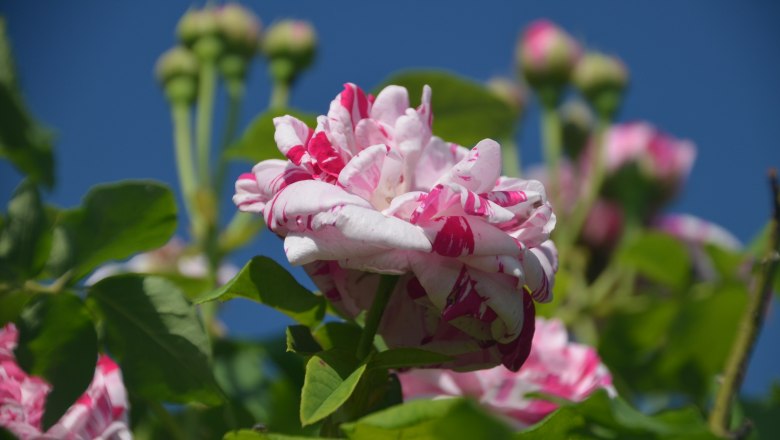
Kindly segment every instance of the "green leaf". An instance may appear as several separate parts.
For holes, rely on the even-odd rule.
[[[140,180],[99,185],[92,188],[85,197],[80,208],[63,212],[59,218],[49,265],[54,277],[73,269],[73,280],[79,279],[104,262],[126,258],[136,253],[157,248],[165,244],[176,230],[177,214],[175,199],[170,189],[161,183]]]
[[[34,293],[23,290],[5,290],[0,287],[0,326],[3,326],[9,322],[15,321],[27,304],[35,297]]]
[[[45,429],[56,423],[65,412],[87,388],[93,377],[97,359],[97,335],[90,314],[81,299],[70,294],[40,296],[23,312],[18,322],[20,334],[19,344],[16,350],[16,355],[20,366],[30,374],[44,378],[52,387],[51,393],[47,396],[43,424]]]
[[[324,316],[326,300],[321,296],[314,295],[296,281],[293,276],[277,263],[269,258],[261,256],[256,256],[245,265],[236,277],[219,289],[198,299],[195,303],[201,303],[214,300],[224,301],[238,297],[246,298],[271,307],[281,312],[300,323],[310,327],[314,326],[321,321]]]
[[[51,247],[52,236],[51,227],[36,187],[31,181],[26,180],[18,186],[9,202],[7,214],[0,235],[0,277],[5,279],[22,280],[31,279],[43,269]]]
[[[604,390],[599,390],[584,401],[563,406],[539,423],[517,435],[517,440],[525,440],[563,438],[612,439],[616,438],[665,439],[718,439],[709,430],[697,409],[689,408],[666,412],[653,416],[643,414],[633,408],[620,398],[610,399]]]
[[[442,440],[505,439],[513,438],[508,426],[489,415],[486,411],[470,400],[458,398],[435,400],[417,400],[398,405],[367,416],[355,422],[342,424],[341,428],[351,440],[387,440],[420,439]]]
[[[194,309],[175,285],[161,277],[127,274],[106,278],[89,288],[89,298],[93,300],[103,316],[106,329],[106,342],[110,352],[119,358],[127,387],[142,396],[151,399],[182,403],[196,401],[206,404],[218,404],[222,402],[223,395],[212,374],[208,340]]]
[[[296,353],[307,356],[317,353],[323,350],[323,347],[319,345],[312,335],[310,330],[308,327],[301,325],[295,325],[293,326],[288,326],[286,330],[287,344],[287,351]]]
[[[352,323],[346,322],[327,322],[317,328],[313,333],[315,339],[325,350],[332,349],[339,349],[354,352],[358,344],[362,334],[362,328]]]
[[[10,44],[7,38],[5,21],[0,17],[0,115],[0,157],[7,157],[15,167],[34,181],[42,183],[51,188],[54,183],[54,159],[52,149],[52,134],[46,129],[37,124],[29,114],[19,89]]]
[[[301,422],[304,426],[312,424],[323,419],[337,410],[347,401],[352,394],[366,369],[365,364],[355,368],[356,360],[352,355],[336,350],[332,350],[317,354],[310,359],[307,364],[304,384],[302,391],[300,413]]]
[[[268,433],[250,430],[240,430],[227,433],[223,438],[223,440],[310,440],[313,438],[311,437],[293,436],[289,435],[272,433]]]
[[[433,131],[436,135],[449,142],[454,142],[470,148],[486,137],[501,141],[512,136],[518,115],[513,109],[483,85],[474,81],[445,71],[433,70],[411,70],[398,73],[385,80],[380,88],[391,84],[407,87],[413,107],[419,105],[423,86],[427,84],[432,88]]]
[[[689,254],[684,244],[667,234],[654,231],[650,231],[642,234],[630,242],[619,254],[621,262],[636,269],[643,275],[650,279],[679,291],[684,289],[690,283],[691,269],[691,263]]]
[[[628,312],[620,312],[609,319],[599,341],[599,351],[616,378],[622,380],[632,391],[672,393],[687,395],[698,403],[703,403],[713,379],[722,369],[747,300],[747,294],[744,285],[734,283],[715,287],[704,285],[689,292],[686,297],[654,298],[644,307]]]
[[[452,360],[451,356],[416,348],[397,348],[380,352],[373,356],[369,363],[369,368],[376,369],[391,369],[432,366]]]
[[[305,113],[290,109],[271,109],[256,117],[251,123],[238,142],[227,149],[224,154],[227,159],[243,160],[254,163],[269,159],[286,159],[278,149],[274,138],[275,128],[273,122],[273,118],[281,116],[290,115],[299,119],[312,128],[316,125],[316,115]]]

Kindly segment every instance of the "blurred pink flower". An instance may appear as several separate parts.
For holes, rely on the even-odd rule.
[[[12,323],[0,329],[0,425],[23,439],[61,439],[65,440],[108,439],[124,440],[133,438],[127,422],[129,406],[119,367],[106,355],[99,356],[94,377],[87,390],[46,433],[42,432],[41,420],[47,395],[51,390],[51,386],[41,379],[29,375],[19,368],[13,354],[18,338],[18,331]]]
[[[452,366],[475,369],[500,363],[517,370],[526,356],[531,333],[521,337],[533,315],[532,297],[538,301],[549,301],[558,257],[549,236],[556,222],[541,183],[501,177],[500,147],[494,140],[483,140],[470,151],[432,136],[431,89],[425,86],[420,107],[410,109],[407,89],[396,86],[385,87],[374,100],[354,84],[348,84],[331,104],[328,116],[319,116],[316,131],[289,115],[275,119],[277,147],[289,160],[266,160],[238,179],[234,201],[242,211],[262,213],[270,229],[285,238],[284,250],[291,264],[303,265],[321,290],[345,315],[354,316],[371,305],[379,277],[365,272],[403,275],[379,331],[391,346],[421,346],[460,357]],[[410,325],[398,328],[401,321]]]
[[[511,372],[501,366],[492,369],[463,373],[441,370],[414,370],[399,374],[405,399],[469,396],[479,400],[483,404],[508,418],[520,426],[527,426],[538,422],[557,408],[557,404],[538,398],[525,397],[530,393],[544,393],[572,401],[582,401],[597,389],[605,389],[612,396],[616,395],[610,374],[592,347],[569,342],[566,330],[560,321],[537,318],[536,329],[530,354],[525,364],[516,372]]]
[[[208,263],[204,254],[187,254],[187,244],[182,239],[175,237],[163,246],[157,249],[139,254],[122,263],[112,263],[101,266],[87,279],[86,284],[91,286],[106,277],[122,273],[165,274],[176,274],[191,278],[203,278],[207,276]],[[237,274],[239,269],[232,264],[224,263],[218,268],[217,281],[220,285],[225,284]]]
[[[643,122],[633,122],[614,126],[609,132],[606,147],[606,165],[608,173],[614,173],[629,164],[636,164],[639,168],[640,172],[654,183],[665,187],[675,193],[690,172],[696,155],[696,149],[693,143],[689,141],[676,139],[658,130],[650,124]]]

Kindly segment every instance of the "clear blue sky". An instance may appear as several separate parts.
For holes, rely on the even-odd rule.
[[[321,48],[315,67],[302,77],[292,96],[293,107],[324,114],[330,100],[348,80],[370,89],[395,70],[412,67],[444,68],[479,80],[513,73],[513,49],[519,29],[535,18],[548,16],[590,47],[621,56],[631,71],[632,85],[620,118],[624,120],[648,120],[674,135],[695,141],[699,154],[685,191],[673,206],[674,211],[691,213],[723,225],[747,242],[765,222],[769,213],[765,171],[769,165],[780,166],[780,26],[780,4],[772,1],[643,2],[609,1],[569,1],[521,2],[509,0],[451,1],[264,1],[243,2],[259,14],[266,25],[276,19],[290,17],[312,20],[320,36]],[[176,185],[168,109],[151,72],[157,56],[173,44],[175,23],[191,2],[146,0],[127,2],[85,1],[63,2],[51,0],[37,2],[7,1],[0,3],[0,14],[6,16],[25,95],[35,115],[57,131],[57,187],[48,199],[57,204],[73,207],[93,184],[127,178],[153,178]],[[773,352],[771,341],[780,338],[780,315],[775,304],[748,376],[747,391],[760,392],[772,378],[780,378],[780,355]],[[234,332],[245,335],[266,334],[283,324],[273,313],[243,304],[226,308]],[[265,65],[257,63],[252,73],[244,123],[266,106],[269,94]],[[526,163],[539,161],[538,114],[530,111],[520,141]],[[278,240],[266,233],[262,239],[234,260],[239,266],[256,252],[282,258]],[[0,195],[3,203],[20,177],[4,163],[0,167]],[[233,167],[235,175],[250,165]]]

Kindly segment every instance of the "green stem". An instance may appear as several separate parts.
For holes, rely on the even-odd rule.
[[[598,197],[605,177],[605,148],[606,138],[610,125],[610,120],[606,118],[599,118],[595,135],[595,143],[591,158],[590,169],[588,175],[588,185],[583,196],[576,205],[570,221],[566,224],[566,241],[564,245],[569,246],[573,244],[578,238],[587,219],[588,215],[592,209]]]
[[[371,352],[374,342],[374,338],[378,329],[384,310],[388,303],[399,277],[395,275],[381,275],[380,282],[372,305],[366,318],[364,328],[358,346],[356,353],[359,360],[364,360]]]
[[[175,152],[180,185],[182,192],[184,201],[185,209],[190,219],[194,222],[195,213],[193,209],[193,203],[197,186],[197,182],[195,174],[195,165],[192,153],[192,144],[189,105],[185,102],[174,102],[172,105],[172,116],[174,128]]]
[[[237,211],[234,215],[221,235],[219,241],[219,249],[221,253],[226,254],[243,245],[262,231],[263,223],[263,217],[248,213]]]
[[[547,104],[543,106],[542,117],[544,148],[544,156],[548,172],[549,180],[549,194],[548,198],[552,201],[554,209],[559,210],[562,208],[557,204],[560,198],[560,160],[562,152],[562,131],[560,117],[554,105]]]
[[[289,83],[284,81],[274,81],[269,105],[269,109],[282,109],[287,107],[289,102]]]
[[[502,142],[501,147],[503,170],[503,175],[513,177],[521,177],[521,166],[519,149],[517,144],[510,139],[506,139]]]
[[[216,175],[217,195],[220,200],[224,191],[225,179],[227,172],[227,160],[224,154],[225,150],[234,142],[237,134],[241,107],[245,92],[245,85],[243,80],[233,80],[228,83],[227,91],[228,95],[228,111],[226,125],[221,144],[219,164]]]
[[[721,436],[730,436],[730,426],[732,405],[738,394],[747,370],[750,358],[762,326],[770,300],[772,289],[772,284],[780,259],[780,191],[776,173],[773,169],[770,173],[770,184],[772,189],[773,203],[773,217],[770,222],[770,237],[765,257],[761,263],[761,267],[756,279],[746,308],[739,326],[738,332],[727,361],[722,383],[716,396],[714,406],[709,418],[709,426],[714,433]]]
[[[197,138],[198,172],[201,188],[210,188],[211,184],[210,167],[209,168],[210,158],[211,134],[212,126],[214,99],[216,88],[217,68],[216,63],[213,59],[201,60],[201,65],[199,79],[198,106],[196,126]]]

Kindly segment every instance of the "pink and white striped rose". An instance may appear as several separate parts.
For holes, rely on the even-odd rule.
[[[462,373],[445,370],[414,370],[399,374],[405,399],[469,396],[479,400],[483,404],[500,414],[504,415],[519,426],[527,426],[538,422],[557,408],[556,404],[543,399],[526,397],[529,393],[544,393],[572,401],[581,401],[598,389],[605,389],[613,397],[616,393],[612,385],[611,376],[593,348],[585,345],[569,342],[566,330],[561,321],[536,318],[536,329],[530,354],[524,365],[516,372],[512,372],[501,366],[486,370]]]
[[[99,356],[93,381],[84,393],[49,430],[43,433],[41,422],[47,396],[52,387],[42,379],[29,375],[20,369],[12,353],[18,341],[18,331],[12,323],[0,329],[0,426],[8,430],[22,439],[41,439],[76,440],[101,439],[127,440],[133,438],[128,423],[129,404],[119,368],[115,362],[105,355]]]
[[[270,229],[285,238],[284,249],[291,264],[303,265],[321,290],[341,312],[353,317],[371,305],[380,273],[402,275],[379,330],[390,346],[421,346],[455,356],[456,360],[449,367],[480,368],[501,363],[516,370],[526,358],[533,330],[533,301],[549,301],[557,262],[556,249],[548,237],[556,221],[540,182],[501,177],[500,145],[489,139],[483,140],[470,151],[432,135],[431,88],[424,87],[421,106],[410,109],[407,89],[396,86],[385,87],[375,99],[353,84],[348,84],[332,102],[327,116],[320,116],[315,130],[289,115],[275,119],[275,141],[287,160],[265,160],[237,180],[234,201],[242,211],[262,213]]]

